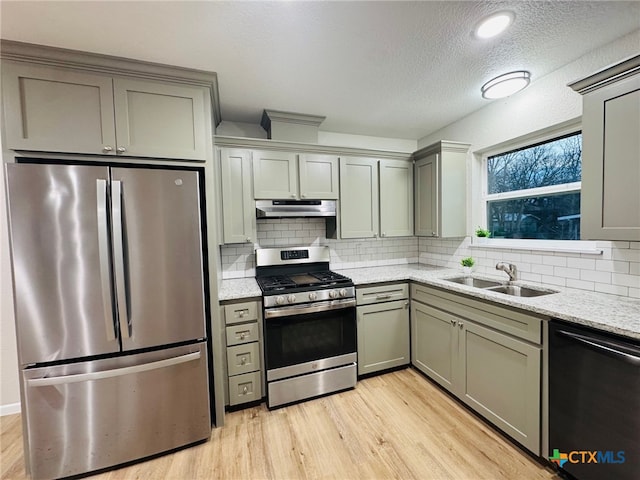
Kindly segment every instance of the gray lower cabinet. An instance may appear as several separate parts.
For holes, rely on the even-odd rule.
[[[402,284],[357,288],[356,295],[358,304],[357,311],[358,374],[362,375],[410,364],[409,316],[408,285]]]
[[[223,243],[227,244],[256,242],[256,224],[255,203],[252,193],[252,176],[251,151],[244,149],[232,149],[224,148],[219,150],[220,160],[220,169],[222,200]]]
[[[6,147],[15,150],[22,150],[197,160],[206,160],[210,149],[211,113],[209,90],[200,86],[114,76],[76,69],[8,61],[2,61],[3,100],[6,125]]]
[[[581,239],[640,241],[640,191],[638,184],[640,177],[640,75],[640,55],[639,55],[569,85],[583,95],[582,131],[583,135],[581,202]]]
[[[262,398],[264,379],[262,365],[263,351],[262,342],[261,309],[258,301],[225,304],[222,308],[224,313],[225,325],[227,375],[226,390],[226,405],[233,406],[256,401]]]
[[[522,327],[523,313],[462,297],[460,302],[452,301],[453,294],[414,284],[412,288],[411,321],[412,348],[411,359],[413,365],[456,396],[466,404],[535,454],[540,454],[541,443],[541,361],[542,349],[540,331],[531,326],[537,323],[539,329],[542,319],[532,316],[528,327]],[[510,323],[519,324],[510,329]],[[527,338],[538,338],[530,342]],[[504,323],[506,329],[499,328]]]

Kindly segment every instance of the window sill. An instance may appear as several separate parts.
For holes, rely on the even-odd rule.
[[[499,249],[522,250],[549,252],[583,254],[588,255],[602,255],[604,250],[596,247],[596,242],[592,241],[568,241],[546,240],[534,240],[494,239],[487,239],[479,241],[477,237],[472,237],[472,243],[468,246],[473,249],[477,248],[482,249]]]

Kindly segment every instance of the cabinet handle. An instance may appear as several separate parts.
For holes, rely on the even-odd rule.
[[[378,236],[377,232],[376,234],[375,232],[373,235],[374,238]]]
[[[457,321],[455,320],[450,320],[451,325],[455,327],[457,325]]]
[[[376,300],[388,299],[391,298],[392,295],[390,294],[381,294],[376,296]]]
[[[386,233],[383,232],[381,235],[382,237],[386,237]]]
[[[248,388],[249,387],[245,386],[243,388],[243,394],[247,394],[248,390]]]
[[[240,335],[240,339],[243,340],[246,338],[246,334],[247,333],[243,332]]]
[[[242,357],[241,360],[241,365],[245,365],[247,362],[247,361],[246,357]]]
[[[249,237],[247,237],[246,240],[246,242],[251,242],[251,238]]]
[[[103,147],[103,151],[106,152],[111,152],[113,149],[113,147],[109,145],[107,145]]]
[[[289,196],[292,198],[296,198],[296,195],[292,194]]]
[[[431,232],[432,236],[436,237],[434,236],[436,236],[436,232],[433,231]]]
[[[302,193],[301,198],[306,198],[306,196],[307,195],[303,194]]]
[[[126,148],[121,146],[122,147],[118,147],[117,150],[118,153],[122,153],[126,152]]]
[[[459,322],[459,328],[462,329],[464,325],[464,324],[463,322]]]

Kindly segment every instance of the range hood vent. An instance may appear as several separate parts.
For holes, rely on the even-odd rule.
[[[261,218],[306,217],[336,217],[336,201],[332,200],[256,200],[256,216],[259,220]]]
[[[324,121],[326,117],[322,116],[304,114],[264,109],[260,124],[267,133],[267,138],[272,140],[296,142],[314,144],[318,144],[318,131],[320,124]]]

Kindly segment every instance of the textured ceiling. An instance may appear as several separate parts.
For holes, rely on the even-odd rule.
[[[0,1],[0,34],[3,38],[217,71],[223,120],[258,124],[263,108],[327,116],[321,127],[324,131],[413,139],[418,139],[486,105],[479,93],[480,86],[492,77],[518,68],[532,71],[532,82],[590,51],[640,28],[640,1],[613,1],[401,2],[210,2],[27,1]],[[474,24],[484,15],[507,8],[515,13],[515,24],[499,38],[481,41],[471,35]]]

